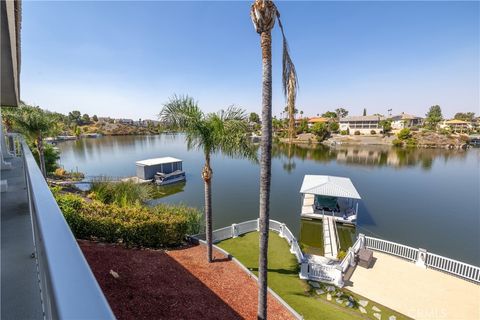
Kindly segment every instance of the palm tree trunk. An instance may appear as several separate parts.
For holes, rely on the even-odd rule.
[[[258,300],[258,310],[257,315],[258,319],[267,319],[267,271],[268,259],[269,215],[270,190],[271,178],[271,159],[272,137],[272,73],[271,50],[271,32],[269,30],[261,33],[262,65],[263,72],[262,97],[262,126],[260,172],[260,202],[259,215],[260,243],[259,268],[258,281],[259,285]]]
[[[206,153],[205,158],[205,165],[202,171],[202,176],[204,180],[204,186],[205,208],[204,206],[205,212],[206,231],[207,251],[207,259],[210,264],[213,260],[212,245],[212,204],[211,197],[212,199],[211,190],[211,179],[213,173],[210,166],[210,155]]]
[[[46,168],[45,164],[44,151],[42,135],[40,133],[37,137],[37,147],[39,156],[40,168],[42,173],[45,178],[46,176]]]

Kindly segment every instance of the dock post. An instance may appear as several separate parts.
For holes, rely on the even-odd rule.
[[[417,259],[415,263],[418,267],[426,268],[426,264],[427,250],[425,249],[419,248],[418,251]]]
[[[286,237],[284,235],[284,231],[286,226],[285,223],[282,223],[280,226],[280,231],[279,236],[282,238]]]
[[[260,230],[260,219],[259,218],[255,219],[257,220],[257,226],[256,231],[259,232]]]
[[[231,225],[231,228],[232,238],[234,238],[238,237],[238,233],[237,224],[235,224],[235,223]]]
[[[309,267],[308,261],[302,261],[300,269],[300,273],[299,275],[300,279],[305,279],[303,280],[309,279],[308,271]]]

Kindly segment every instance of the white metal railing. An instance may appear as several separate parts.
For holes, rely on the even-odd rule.
[[[383,252],[397,256],[414,262],[418,265],[435,269],[475,282],[480,283],[480,267],[472,265],[452,259],[428,252],[423,249],[418,249],[407,246],[389,241],[371,237],[365,236],[365,244],[367,248]]]
[[[257,229],[257,220],[251,220],[249,221],[248,221],[237,224],[238,235],[241,235],[249,232],[254,231]]]
[[[215,243],[233,237],[232,228],[231,226],[223,228],[219,229],[218,229],[212,232],[212,242]]]
[[[375,250],[380,251],[394,255],[408,260],[415,261],[417,260],[419,250],[414,248],[393,242],[376,238],[365,236],[366,244],[365,242],[366,247]]]
[[[24,167],[30,211],[31,215],[35,248],[35,253],[38,263],[38,273],[45,318],[50,319],[114,319],[115,317],[108,303],[59,208],[30,150],[24,140],[20,138],[23,155]]]
[[[458,261],[445,257],[435,254],[427,252],[426,255],[426,264],[428,267],[436,269],[453,274],[457,276],[462,277],[475,282],[480,282],[480,267],[475,266]]]

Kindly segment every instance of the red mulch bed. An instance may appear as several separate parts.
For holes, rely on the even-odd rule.
[[[215,252],[216,262],[210,264],[206,262],[206,247],[202,245],[188,247],[170,251],[142,249],[130,249],[122,246],[85,241],[79,241],[80,246],[117,319],[256,319],[257,305],[257,282],[245,273],[242,269],[219,252]],[[293,319],[291,313],[269,294],[268,301],[268,314],[270,319]],[[116,278],[110,274],[110,270],[116,271],[120,277]]]

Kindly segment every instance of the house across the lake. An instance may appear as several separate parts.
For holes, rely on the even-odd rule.
[[[396,130],[400,130],[406,128],[411,128],[417,126],[419,126],[423,124],[423,119],[414,115],[412,115],[402,112],[401,114],[394,116],[390,118],[391,122],[392,129]]]
[[[385,120],[385,117],[377,115],[373,115],[369,116],[353,116],[342,118],[340,120],[340,131],[349,131],[350,136],[358,132],[360,134],[365,134],[369,135],[373,133],[377,134],[383,132],[383,128],[380,124],[381,120]]]
[[[454,119],[452,120],[445,120],[440,126],[441,129],[450,129],[452,132],[459,133],[467,132],[473,128],[471,122],[469,122],[461,120]]]

